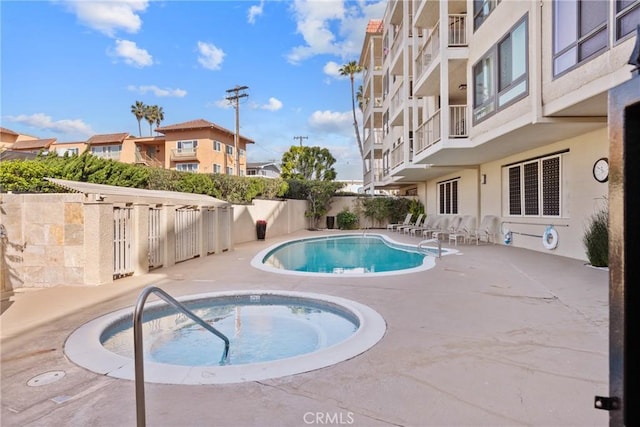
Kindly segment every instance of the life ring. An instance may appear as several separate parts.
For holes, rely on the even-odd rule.
[[[510,245],[512,241],[512,232],[508,229],[507,228],[504,234],[504,241],[505,245]]]
[[[546,249],[551,250],[556,249],[558,242],[558,235],[556,230],[552,226],[548,226],[543,234],[542,239],[543,245]]]

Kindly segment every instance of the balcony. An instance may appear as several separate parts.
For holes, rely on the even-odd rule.
[[[440,109],[438,110],[426,121],[418,128],[415,134],[415,144],[414,146],[416,155],[420,153],[438,142],[442,139],[442,122]],[[449,108],[449,127],[448,137],[451,139],[468,137],[468,109],[466,105],[451,105]]]
[[[391,153],[391,169],[394,169],[404,163],[404,152],[403,148],[404,144],[405,143],[401,142],[394,148],[393,149]]]
[[[364,153],[367,153],[373,150],[382,149],[383,143],[383,129],[375,128],[373,131],[365,135],[364,144]],[[369,131],[365,128],[365,132]]]
[[[164,166],[161,160],[155,157],[153,157],[144,152],[136,150],[135,157],[135,164],[142,164],[147,166],[158,167],[162,168]]]
[[[178,161],[197,160],[197,146],[192,148],[177,148],[171,150],[171,161]]]

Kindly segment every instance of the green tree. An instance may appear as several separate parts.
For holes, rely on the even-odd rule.
[[[364,108],[364,103],[365,99],[363,91],[363,87],[364,86],[360,85],[356,94],[356,98],[358,102],[358,107],[362,112]]]
[[[157,112],[156,121],[156,129],[160,126],[162,121],[164,121],[164,114],[163,107],[159,106],[157,108],[156,114]]]
[[[353,123],[355,131],[358,147],[360,152],[361,158],[364,158],[363,148],[356,116],[356,99],[354,83],[354,78],[355,74],[360,73],[363,69],[354,61],[350,61],[339,69],[340,74],[344,76],[349,76],[351,85],[352,110],[353,116]]]
[[[282,155],[281,176],[285,179],[315,180],[324,181],[332,181],[336,179],[337,174],[333,166],[336,160],[328,149],[315,146],[314,147],[302,146],[291,146],[289,150]]]
[[[131,112],[136,118],[138,122],[139,131],[139,135],[141,138],[141,122],[144,117],[145,119],[145,114],[147,107],[142,101],[136,101],[134,102],[136,103],[131,106]]]

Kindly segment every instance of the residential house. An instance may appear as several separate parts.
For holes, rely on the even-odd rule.
[[[589,216],[606,206],[607,180],[593,173],[597,166],[608,158],[607,91],[631,78],[629,60],[636,38],[635,29],[640,22],[640,1],[611,2],[606,0],[457,1],[435,0],[388,1],[384,16],[368,25],[359,63],[363,68],[364,183],[367,188],[395,189],[404,194],[417,194],[431,215],[475,215],[478,221],[486,214],[500,217],[501,243],[554,253],[584,260],[585,256],[582,238]],[[542,245],[550,226],[559,235],[553,245]]]
[[[256,162],[254,163],[247,163],[247,176],[253,176],[271,178],[280,178],[280,169],[277,163],[271,162]]]

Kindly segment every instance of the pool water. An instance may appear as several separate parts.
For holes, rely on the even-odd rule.
[[[263,259],[263,264],[274,268],[291,271],[340,274],[392,272],[417,268],[423,265],[427,254],[409,246],[391,245],[385,240],[377,236],[340,236],[306,239],[290,242],[280,246],[269,252]]]
[[[358,329],[358,320],[345,313],[341,313],[330,306],[310,303],[296,304],[289,302],[263,302],[263,298],[255,296],[259,300],[236,303],[210,302],[187,306],[198,316],[228,337],[230,341],[228,360],[221,359],[224,348],[224,342],[182,314],[166,310],[145,314],[143,325],[145,360],[175,365],[195,366],[238,365],[276,360],[313,352],[337,344],[352,335]],[[118,325],[104,333],[101,340],[106,349],[126,357],[133,357],[133,333],[130,322]]]

